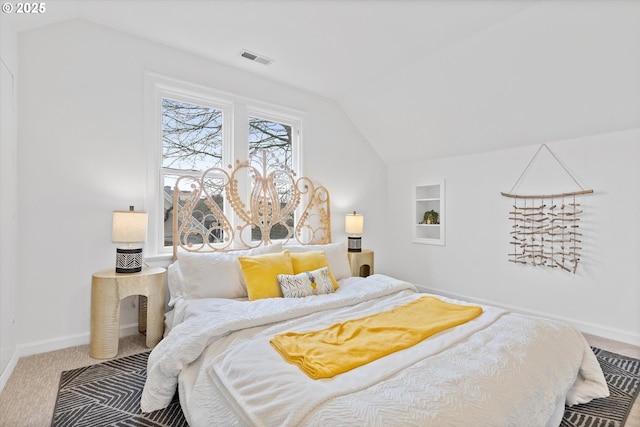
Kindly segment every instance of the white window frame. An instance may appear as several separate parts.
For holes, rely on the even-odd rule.
[[[152,260],[156,257],[165,258],[171,254],[172,248],[164,246],[164,197],[162,163],[162,99],[167,98],[223,110],[223,131],[222,166],[233,165],[236,160],[246,160],[248,156],[249,117],[257,117],[291,126],[292,130],[292,167],[298,176],[303,176],[302,165],[302,138],[306,114],[293,109],[244,97],[152,73],[144,73],[144,118],[147,179],[147,189],[145,199],[145,206],[148,213],[148,226],[147,241],[145,245],[145,258]],[[240,190],[248,194],[250,190],[245,183],[239,182]],[[225,212],[232,222],[235,218],[229,212]]]

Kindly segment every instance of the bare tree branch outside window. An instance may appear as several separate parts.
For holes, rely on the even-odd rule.
[[[265,149],[271,152],[273,161],[269,166],[275,168],[292,168],[292,130],[291,126],[267,120],[251,117],[249,119],[249,154],[252,158],[258,151]]]
[[[163,168],[169,168],[187,170],[204,170],[216,166],[221,166],[222,156],[222,111],[218,109],[171,100],[164,98],[163,103]]]

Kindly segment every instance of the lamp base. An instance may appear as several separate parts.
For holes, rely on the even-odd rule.
[[[136,273],[142,271],[142,248],[117,248],[116,261],[116,267],[115,269],[116,273]]]
[[[362,251],[361,246],[361,237],[352,236],[348,236],[348,252],[360,252]]]

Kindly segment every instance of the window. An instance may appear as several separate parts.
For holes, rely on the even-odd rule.
[[[149,227],[147,252],[160,254],[169,252],[172,245],[173,225],[173,190],[178,176],[188,175],[199,176],[206,170],[216,167],[225,170],[237,160],[248,160],[252,165],[262,170],[263,153],[266,149],[267,170],[286,168],[300,174],[300,131],[303,114],[284,108],[267,104],[154,75],[148,74],[145,80],[147,124],[147,145],[152,159],[149,163],[149,190],[147,196],[147,210],[149,214]],[[219,208],[227,213],[223,193],[219,187],[212,196]],[[271,240],[285,237],[286,230],[275,227],[271,231]],[[212,222],[205,216],[206,208],[199,217],[194,219],[208,229]],[[211,243],[224,238],[221,230],[207,235]],[[277,186],[283,197],[288,197],[289,190],[284,180]],[[216,174],[212,173],[212,181],[216,181]],[[251,239],[261,239],[252,233]],[[233,215],[226,215],[232,221]]]

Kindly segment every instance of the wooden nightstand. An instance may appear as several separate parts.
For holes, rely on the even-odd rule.
[[[162,268],[145,268],[141,272],[129,274],[116,273],[114,269],[94,273],[92,279],[90,356],[99,359],[113,358],[117,355],[118,351],[120,308],[120,302],[123,298],[133,295],[141,295],[139,309],[139,332],[146,332],[146,347],[153,347],[162,339],[164,327],[164,317],[166,270]]]
[[[353,276],[366,277],[370,275],[374,274],[374,252],[371,250],[364,250],[364,249],[360,252],[347,252],[350,265],[351,269],[351,275]]]

